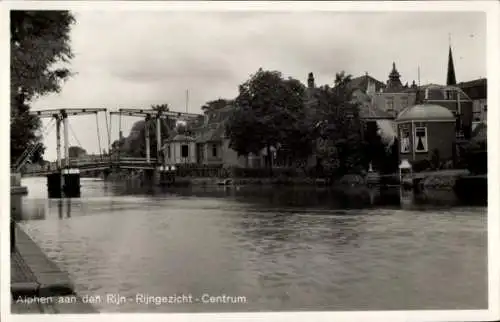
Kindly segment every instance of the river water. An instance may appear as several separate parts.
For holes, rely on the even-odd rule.
[[[431,197],[417,199],[409,195],[400,196],[399,192],[381,196],[373,191],[347,196],[324,189],[245,187],[184,188],[170,191],[146,189],[90,179],[82,179],[82,199],[64,200],[46,200],[45,178],[22,179],[30,191],[23,204],[24,214],[20,224],[50,258],[70,274],[80,295],[93,297],[95,307],[102,312],[191,312],[325,310],[487,309],[487,218],[486,207],[459,205],[450,193],[431,193]],[[163,303],[147,303],[139,296],[176,297],[178,303],[174,304],[163,298]],[[117,304],[112,295],[120,295],[124,301]],[[191,299],[179,302],[182,295]]]

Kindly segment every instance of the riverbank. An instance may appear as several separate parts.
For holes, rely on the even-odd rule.
[[[16,225],[15,229],[16,241],[15,249],[11,254],[11,291],[12,299],[11,312],[14,314],[35,313],[33,314],[46,313],[98,313],[89,303],[83,303],[82,298],[75,293],[73,285],[67,273],[59,269],[57,265],[50,260],[37,245],[21,228]]]
[[[349,174],[330,183],[326,179],[302,176],[298,177],[281,176],[256,178],[258,177],[206,177],[176,176],[174,183],[169,183],[169,185],[178,186],[210,186],[214,185],[229,186],[254,185],[295,185],[299,186],[303,185],[340,187],[345,186],[363,186],[369,184],[369,178],[365,175]],[[429,189],[440,189],[453,190],[458,179],[470,176],[469,170],[458,169],[456,170],[444,170],[414,173],[412,178],[417,180],[420,188]],[[111,173],[107,179],[113,181],[143,182],[143,177],[141,173],[137,172],[135,173]],[[399,174],[379,176],[385,179],[389,178],[389,185],[399,185]],[[379,184],[383,186],[387,184],[383,179]]]
[[[415,174],[415,178],[419,178],[422,179],[422,185],[424,189],[442,189],[451,190],[455,187],[457,180],[463,177],[470,176],[470,171],[463,169],[459,169],[455,170],[444,170],[429,172],[423,172]]]

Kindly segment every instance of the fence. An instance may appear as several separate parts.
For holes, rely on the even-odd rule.
[[[210,165],[188,164],[176,164],[176,174],[181,177],[218,177],[225,178],[229,177],[236,178],[263,178],[276,177],[274,178],[283,177],[291,178],[300,177],[325,177],[322,173],[314,168],[303,170],[292,167],[278,167],[272,169],[272,176],[269,168],[253,168],[231,167],[224,167],[221,165]]]

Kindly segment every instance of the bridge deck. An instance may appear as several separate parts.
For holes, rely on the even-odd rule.
[[[93,158],[91,159],[86,159],[70,160],[69,164],[69,168],[73,169],[77,169],[81,172],[100,171],[113,168],[146,170],[155,169],[160,165],[157,161],[157,159],[150,159],[149,162],[143,158],[114,158],[110,159],[102,158]],[[61,170],[53,166],[47,167],[29,171],[29,170],[23,173],[30,175],[48,175],[48,174],[60,172]]]

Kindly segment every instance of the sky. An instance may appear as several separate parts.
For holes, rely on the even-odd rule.
[[[367,73],[385,83],[394,61],[404,83],[417,81],[419,66],[421,83],[445,83],[450,37],[455,61],[455,69],[458,82],[471,80],[486,76],[486,17],[484,13],[459,12],[381,12],[377,13],[329,12],[211,12],[126,11],[122,12],[98,11],[74,12],[77,21],[71,32],[71,43],[75,56],[70,65],[75,75],[64,84],[61,93],[44,96],[33,103],[33,110],[53,108],[148,108],[153,104],[168,104],[173,111],[187,111],[201,114],[200,108],[205,102],[219,98],[234,98],[238,92],[238,86],[259,68],[281,71],[285,77],[294,77],[306,84],[308,72],[313,72],[317,85],[332,84],[337,72],[343,71],[356,77]],[[99,149],[95,116],[74,116],[69,119],[70,127],[70,145],[80,145],[90,153],[97,153]],[[55,129],[46,136],[46,160],[56,159]],[[100,119],[101,148],[107,148],[108,142],[103,115]],[[127,136],[137,118],[122,118],[122,131]],[[118,119],[112,121],[112,142],[118,138]],[[189,101],[185,99],[189,89]]]

